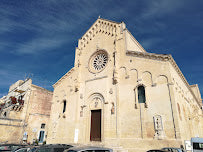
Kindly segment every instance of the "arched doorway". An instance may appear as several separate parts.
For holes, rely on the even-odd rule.
[[[102,139],[102,117],[103,107],[104,99],[102,95],[98,93],[95,93],[91,95],[89,99],[90,101],[90,115],[91,113],[90,119],[91,117],[90,126],[90,141],[101,141]]]
[[[101,109],[97,110],[91,110],[91,124],[90,137],[90,141],[101,141]]]

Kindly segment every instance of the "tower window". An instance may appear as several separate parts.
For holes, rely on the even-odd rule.
[[[63,103],[63,114],[66,110],[66,99]]]
[[[145,89],[144,86],[139,86],[138,89],[138,102],[141,103],[145,103],[146,101],[145,93]]]

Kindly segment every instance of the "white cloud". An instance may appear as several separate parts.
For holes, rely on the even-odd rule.
[[[172,13],[179,9],[180,7],[184,6],[184,5],[183,1],[179,0],[180,1],[174,0],[154,0],[152,1],[148,1],[148,6],[145,11],[144,11],[142,15],[141,13],[140,19],[147,19],[152,17],[156,17],[165,16],[167,14]]]
[[[0,98],[8,93],[8,92],[10,85],[14,83],[18,80],[23,78],[23,73],[16,70],[11,70],[11,67],[9,66],[5,66],[5,67],[0,69]]]
[[[24,54],[36,54],[41,53],[45,51],[50,51],[61,46],[66,43],[67,40],[63,39],[55,38],[44,38],[38,37],[40,38],[36,38],[23,44],[21,44],[19,45],[17,50],[16,51],[17,53]]]
[[[76,7],[76,10],[74,9],[67,10],[61,3],[57,3],[61,7],[61,11],[51,5],[55,2],[53,1],[49,2],[44,2],[49,6],[43,6],[48,10],[43,10],[39,9],[35,6],[28,9],[24,7],[23,11],[16,9],[16,11],[10,11],[8,7],[1,8],[0,13],[1,20],[0,25],[0,34],[4,34],[5,32],[9,32],[22,31],[22,33],[26,32],[31,35],[23,35],[27,40],[23,42],[16,42],[12,51],[17,54],[34,54],[50,51],[72,41],[73,35],[75,30],[76,30],[82,26],[83,21],[87,19],[91,13],[91,12],[83,7],[83,2],[78,3],[77,6],[74,2],[74,7]],[[13,41],[6,40],[0,43],[4,43],[0,47],[0,51],[4,51],[5,46],[12,46]],[[21,22],[15,19],[12,19],[16,17],[21,18]],[[67,5],[70,3],[64,3]],[[90,2],[88,5],[92,5]],[[23,17],[22,13],[25,13]],[[7,35],[8,38],[11,35]],[[19,37],[22,35],[18,35]]]
[[[44,88],[51,90],[53,89],[51,85],[55,83],[53,81],[47,80],[43,78],[39,75],[29,74],[24,73],[26,72],[21,72],[16,69],[16,67],[7,65],[9,66],[5,66],[5,68],[1,68],[0,71],[0,97],[7,94],[8,93],[4,91],[7,90],[8,90],[10,86],[11,85],[17,81],[19,80],[23,80],[27,77],[31,78],[33,80],[33,84],[35,84]]]

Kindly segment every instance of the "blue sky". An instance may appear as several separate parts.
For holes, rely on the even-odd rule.
[[[202,94],[203,92],[203,39],[203,0],[0,0],[0,97],[7,94],[10,85],[18,80],[27,77],[33,78],[33,83],[49,90],[53,90],[52,85],[69,70],[73,67],[75,47],[77,47],[77,40],[83,35],[99,16],[103,18],[119,22],[124,21],[128,29],[148,52],[167,54],[172,54],[179,67],[190,84],[198,84]]]

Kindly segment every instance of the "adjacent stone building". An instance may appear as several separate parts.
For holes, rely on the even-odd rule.
[[[25,81],[21,80],[17,81],[17,82],[10,86],[9,91],[7,95],[1,98],[0,111],[0,143],[32,143],[37,140],[42,143],[46,140],[46,137],[48,128],[48,124],[50,116],[52,96],[53,94],[52,92],[40,87],[33,84],[31,79],[26,79]]]

